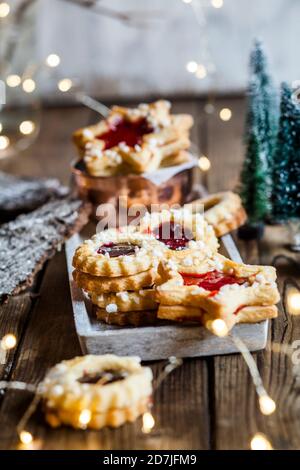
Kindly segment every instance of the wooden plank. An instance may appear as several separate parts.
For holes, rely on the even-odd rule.
[[[14,334],[19,342],[21,341],[24,328],[26,324],[32,303],[29,292],[25,294],[16,297],[12,297],[4,304],[0,306],[0,338],[7,334]],[[13,348],[5,354],[1,353],[2,355],[0,363],[0,380],[7,380],[9,377],[13,366],[16,353],[16,348]]]

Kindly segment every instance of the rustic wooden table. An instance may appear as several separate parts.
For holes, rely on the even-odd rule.
[[[221,356],[199,359],[185,360],[184,365],[169,376],[155,394],[153,412],[156,424],[151,434],[145,436],[141,430],[141,420],[116,430],[106,429],[99,432],[74,431],[66,428],[52,430],[46,425],[40,412],[36,413],[30,422],[30,431],[41,440],[43,449],[249,449],[251,437],[257,432],[265,432],[275,449],[295,449],[300,447],[300,415],[299,380],[289,352],[293,341],[300,339],[300,317],[292,316],[280,304],[280,316],[270,324],[269,339],[267,349],[254,355],[267,389],[276,402],[278,410],[267,418],[259,412],[257,397],[245,363],[240,355]],[[12,331],[18,338],[18,345],[9,355],[7,362],[0,365],[0,379],[17,380],[36,383],[42,379],[48,368],[63,359],[71,358],[81,353],[73,322],[64,250],[49,261],[38,278],[34,291],[10,299],[7,304],[0,307],[0,337]],[[190,112],[195,116],[195,122],[192,138],[210,158],[212,166],[206,177],[209,192],[235,188],[243,156],[242,142],[244,98],[233,98],[216,100],[216,112],[212,115],[205,114],[203,100],[177,101],[174,106],[176,112]],[[31,176],[55,176],[68,183],[70,176],[68,164],[76,153],[69,138],[73,130],[91,121],[92,117],[89,111],[83,108],[53,108],[42,111],[42,130],[36,143],[30,150],[16,157],[0,162],[0,170]],[[18,441],[15,426],[32,398],[27,392],[9,391],[0,395],[0,449],[14,449]],[[295,260],[297,256],[288,251],[285,245],[287,238],[284,227],[267,227],[266,234],[262,242],[238,243],[243,259],[250,263],[272,263],[276,255],[283,254]],[[288,278],[299,280],[300,276],[299,267],[286,259],[278,259],[280,292]],[[217,111],[228,105],[233,111],[232,119],[228,122],[220,121]],[[162,363],[154,363],[153,369],[156,374],[161,369]]]

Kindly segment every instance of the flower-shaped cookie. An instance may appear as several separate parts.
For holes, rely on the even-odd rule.
[[[201,206],[204,210],[204,215],[205,219],[214,229],[217,236],[219,237],[239,227],[245,222],[247,217],[239,196],[232,192],[228,191],[212,194],[204,198],[196,200],[191,203],[185,206],[188,210],[192,210],[195,215]]]
[[[80,129],[74,133],[74,140],[84,158],[89,173],[94,176],[104,176],[132,172],[139,173],[156,170],[163,160],[189,147],[190,143],[187,132],[194,122],[190,115],[170,115],[170,102],[162,100],[150,104],[142,104],[133,109],[116,106],[112,108],[108,118],[95,125]]]
[[[148,270],[158,263],[158,260],[163,254],[164,249],[159,242],[149,235],[137,232],[134,227],[128,227],[128,229],[119,230],[111,229],[105,230],[92,237],[92,239],[86,241],[76,249],[73,259],[73,266],[78,270],[93,276],[116,277],[133,275]]]
[[[105,426],[117,427],[128,421],[132,422],[142,413],[147,410],[152,392],[152,372],[150,368],[141,366],[139,357],[120,357],[113,355],[98,356],[88,355],[61,362],[53,367],[48,373],[40,387],[47,422],[54,428],[63,424],[78,428],[84,428],[99,429]]]
[[[218,249],[218,242],[212,227],[208,225],[201,214],[194,214],[184,208],[179,209],[163,210],[160,212],[146,213],[140,221],[140,229],[142,233],[146,233],[153,236],[163,246],[167,248],[166,255],[176,263],[178,268],[180,266],[188,267],[193,265],[206,257],[212,256]]]
[[[179,271],[167,262],[159,268],[161,276],[164,281],[157,289],[157,299],[159,303],[158,318],[179,321],[195,321],[203,323],[207,326],[209,322],[215,319],[222,319],[229,329],[237,322],[257,322],[263,319],[276,316],[277,312],[275,305],[279,300],[279,294],[276,284],[276,269],[268,266],[253,266],[236,263],[216,253],[213,258],[207,259],[201,264]]]

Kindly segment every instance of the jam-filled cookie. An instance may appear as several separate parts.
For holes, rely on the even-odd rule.
[[[119,231],[112,229],[106,230],[97,234],[90,239],[86,241],[76,249],[73,259],[73,266],[78,270],[93,276],[100,276],[111,277],[128,276],[149,270],[157,263],[159,258],[163,256],[163,249],[160,243],[147,234],[137,232],[134,228],[128,227],[128,230]]]
[[[73,277],[78,287],[88,292],[92,292],[96,295],[106,294],[108,293],[128,291],[137,291],[141,289],[153,286],[158,279],[157,267],[153,267],[146,271],[127,276],[111,277],[102,277],[89,275],[78,270],[73,270]]]
[[[170,115],[170,102],[164,100],[160,100],[150,104],[142,104],[133,109],[116,106],[112,108],[108,118],[95,125],[80,129],[74,133],[74,140],[84,158],[89,173],[95,176],[105,176],[122,172],[122,165],[128,165],[132,172],[139,173],[156,170],[164,159],[177,152],[187,149],[190,145],[188,131],[194,122],[190,115]]]
[[[151,399],[152,391],[152,372],[150,368],[141,366],[139,357],[120,357],[113,355],[106,355],[100,356],[88,355],[61,362],[53,367],[46,376],[40,388],[47,422],[52,426],[69,425],[75,428],[84,428],[99,429],[105,426],[117,427],[127,422],[131,422],[147,410]]]
[[[170,259],[177,263],[178,266],[192,266],[194,263],[194,256],[197,260],[212,256],[218,250],[218,242],[212,227],[208,225],[201,214],[193,214],[184,208],[179,209],[163,210],[160,212],[146,213],[141,220],[140,228],[142,233],[147,233],[157,240],[163,246],[167,249],[166,254]]]
[[[204,215],[205,219],[214,229],[217,236],[219,237],[236,229],[246,222],[247,217],[240,198],[237,194],[229,191],[212,194],[204,198],[196,200],[191,203],[184,206],[195,214],[200,208],[204,209]]]
[[[204,324],[213,319],[223,319],[229,329],[238,321],[253,322],[278,315],[275,305],[279,300],[279,294],[276,284],[276,269],[268,266],[253,266],[236,263],[217,253],[213,258],[205,260],[202,264],[179,271],[167,263],[159,267],[164,282],[157,288],[157,299],[159,303],[158,318],[179,321],[197,321]]]
[[[94,312],[98,320],[105,323],[110,325],[121,326],[133,326],[137,327],[155,325],[158,323],[157,314],[157,309],[153,310],[135,310],[123,312],[124,311],[107,311],[107,309],[100,308],[94,305],[93,307]]]
[[[103,294],[98,295],[90,292],[92,303],[102,309],[105,309],[108,313],[113,312],[113,313],[120,312],[136,311],[149,310],[153,310],[157,309],[156,293],[154,289],[148,288],[150,289],[142,289],[138,291],[133,292],[123,291],[115,293],[111,293]]]

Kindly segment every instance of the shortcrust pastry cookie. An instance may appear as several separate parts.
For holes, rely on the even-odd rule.
[[[179,271],[167,262],[159,267],[163,282],[157,289],[157,299],[159,303],[158,318],[171,319],[188,316],[183,314],[187,309],[179,309],[182,313],[178,313],[178,307],[188,307],[191,316],[195,316],[202,322],[219,318],[224,320],[230,329],[239,319],[237,314],[246,307],[265,307],[274,306],[279,300],[279,294],[276,284],[276,269],[268,266],[253,266],[236,263],[216,253],[213,258],[207,259],[201,264]],[[275,316],[277,310],[270,309]]]
[[[140,222],[140,230],[151,235],[163,245],[167,248],[166,255],[179,265],[190,266],[194,264],[193,258],[196,257],[198,261],[206,257],[212,256],[218,250],[218,242],[212,227],[208,225],[201,214],[193,214],[184,208],[179,209],[163,210],[160,212],[146,213]]]
[[[163,248],[159,242],[149,235],[137,232],[134,226],[122,231],[110,229],[101,232],[92,237],[92,239],[84,241],[76,250],[73,259],[73,266],[78,270],[93,276],[100,276],[111,277],[128,276],[143,272],[148,270],[158,263],[158,259],[163,255]]]
[[[135,172],[140,173],[154,170],[158,168],[161,162],[172,154],[188,148],[190,144],[188,132],[193,123],[191,115],[170,115],[170,102],[162,100],[149,104],[142,104],[133,109],[116,106],[112,108],[108,118],[93,126],[80,129],[74,133],[74,140],[84,158],[89,174],[96,176],[103,176],[116,174],[121,172],[123,163],[128,165]]]
[[[198,209],[202,204],[204,208],[204,215],[205,219],[214,229],[217,236],[219,237],[236,229],[246,222],[247,217],[240,198],[238,195],[230,191],[222,192],[210,195],[204,198],[196,200],[184,207],[191,210],[196,214]]]
[[[100,308],[105,310],[109,313],[124,312],[132,311],[153,310],[157,309],[156,293],[155,290],[150,288],[151,289],[142,289],[138,291],[133,292],[123,291],[115,293],[110,293],[97,295],[93,293],[94,292],[89,293],[93,304]]]
[[[157,324],[157,310],[144,310],[136,311],[138,310],[123,312],[107,312],[107,310],[94,306],[94,311],[98,319],[103,322],[110,325],[121,326],[133,326],[137,327],[142,326],[148,326]]]
[[[52,426],[69,425],[75,428],[84,428],[99,429],[105,426],[117,427],[125,423],[134,421],[139,415],[147,410],[152,395],[152,372],[150,368],[141,366],[139,357],[120,357],[113,355],[96,356],[92,355],[87,355],[62,362],[53,367],[46,376],[41,386],[41,391],[47,422]]]
[[[170,306],[161,305],[159,308],[159,319],[180,322],[185,322],[200,323],[204,325],[210,330],[211,325],[214,318],[203,309],[199,307],[183,306],[172,306],[170,311]],[[236,314],[232,315],[226,319],[226,324],[229,329],[237,323],[256,323],[268,319],[276,318],[278,314],[278,310],[276,306],[272,305],[270,306],[250,306],[242,307]]]
[[[127,276],[113,277],[105,277],[93,276],[83,272],[76,270],[73,271],[73,277],[78,287],[88,292],[92,292],[96,295],[104,294],[112,292],[135,291],[148,287],[151,287],[157,281],[158,277],[157,268],[150,268],[149,270],[139,273]]]

